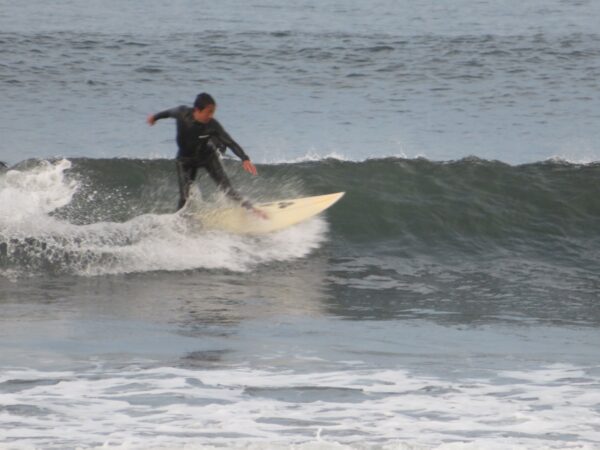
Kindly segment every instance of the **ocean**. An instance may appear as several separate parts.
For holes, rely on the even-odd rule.
[[[253,449],[600,449],[600,201],[600,96],[600,3],[591,1],[481,1],[431,2],[309,0],[286,4],[269,0],[205,2],[103,1],[92,3],[0,0],[0,158],[8,167],[0,169],[0,449],[187,449],[224,448]],[[175,124],[166,119],[149,128],[146,115],[191,101],[201,91],[211,92],[218,102],[217,117],[255,162],[259,175],[252,178],[233,157],[222,161],[235,187],[251,200],[264,201],[344,191],[345,197],[319,217],[272,235],[242,236],[200,227],[176,213]],[[227,203],[204,173],[192,190],[191,209]]]

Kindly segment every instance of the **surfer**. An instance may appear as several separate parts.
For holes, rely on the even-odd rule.
[[[147,116],[147,123],[152,126],[158,120],[166,118],[176,118],[178,151],[176,161],[180,196],[178,206],[178,211],[185,205],[189,196],[190,188],[196,177],[198,168],[204,168],[222,191],[230,198],[240,203],[244,207],[261,215],[259,210],[255,209],[249,201],[244,199],[232,186],[221,164],[219,153],[224,153],[228,147],[242,160],[244,170],[253,175],[257,175],[257,170],[241,146],[234,141],[217,120],[213,118],[216,108],[216,103],[212,96],[206,93],[200,93],[196,98],[193,107],[185,106],[180,106]]]

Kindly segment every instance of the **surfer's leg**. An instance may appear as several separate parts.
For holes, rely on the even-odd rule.
[[[215,154],[206,162],[205,167],[210,176],[220,189],[229,197],[234,200],[242,203],[242,205],[249,202],[244,202],[242,197],[232,186],[225,172],[218,156]]]
[[[177,170],[180,196],[178,204],[178,210],[184,206],[188,199],[191,185],[194,180],[196,176],[197,171],[197,167],[192,164],[186,164],[181,161],[176,161]]]

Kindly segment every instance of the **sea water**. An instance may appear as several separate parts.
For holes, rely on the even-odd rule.
[[[247,2],[21,2],[0,0],[0,158],[10,167],[0,172],[0,449],[77,448],[175,449],[214,448],[386,448],[411,449],[600,448],[600,430],[599,187],[599,4],[591,1],[457,2]],[[223,161],[234,185],[252,199],[263,201],[346,190],[346,196],[322,217],[267,236],[240,236],[198,228],[174,212],[178,194],[174,166],[174,124],[166,119],[148,128],[145,115],[191,101],[200,90],[213,93],[219,105],[217,117],[258,165],[259,177],[251,178],[236,161]],[[191,207],[224,201],[206,176],[201,176],[191,198]]]
[[[533,162],[553,157],[586,162],[598,159],[599,121],[600,38],[598,34],[599,3],[590,0],[512,1],[499,2],[466,0],[451,2],[378,0],[367,2],[327,0],[284,3],[270,0],[245,2],[225,1],[210,3],[106,0],[92,4],[64,0],[56,2],[3,0],[0,4],[0,93],[2,97],[2,145],[0,156],[13,163],[27,157],[53,156],[134,157],[173,157],[173,124],[163,123],[149,130],[145,122],[146,115],[181,104],[191,104],[197,92],[209,91],[219,103],[218,118],[256,162],[280,162],[307,156],[337,155],[350,159],[396,156],[451,160],[471,155],[513,163]]]

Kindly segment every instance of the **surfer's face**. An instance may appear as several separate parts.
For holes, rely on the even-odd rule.
[[[202,109],[195,108],[193,112],[193,116],[196,121],[203,123],[208,123],[213,117],[216,109],[216,105],[209,105]]]

